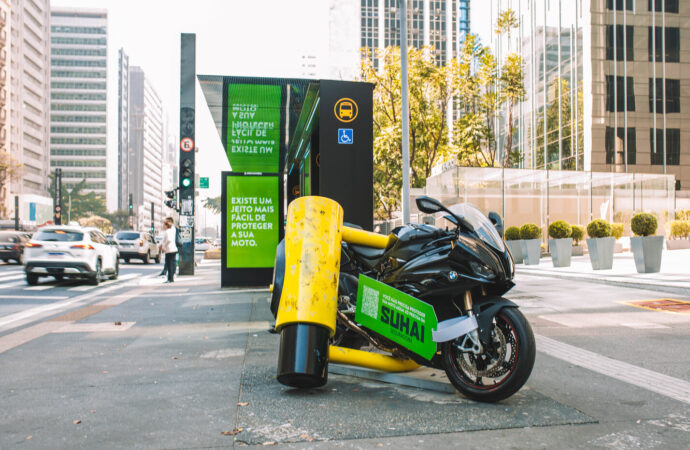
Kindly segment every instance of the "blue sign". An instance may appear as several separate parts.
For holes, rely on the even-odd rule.
[[[29,220],[32,221],[36,221],[36,204],[37,203],[31,202],[29,204]]]
[[[344,129],[340,128],[342,129],[338,129],[338,144],[352,144],[353,142],[353,129]]]

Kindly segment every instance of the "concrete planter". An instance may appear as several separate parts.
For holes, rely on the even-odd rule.
[[[583,256],[584,254],[584,246],[582,245],[574,245],[572,248],[571,256]]]
[[[666,241],[666,247],[668,250],[689,249],[690,249],[690,240],[683,238],[679,239],[670,239]]]
[[[549,251],[551,255],[554,268],[555,267],[569,267],[571,263],[572,245],[573,239],[571,238],[565,238],[561,239],[551,239],[548,241]]]
[[[590,238],[586,239],[591,263],[594,270],[606,270],[612,268],[615,241],[615,237],[607,237],[605,238]]]
[[[522,249],[523,261],[525,265],[538,265],[541,255],[541,239],[532,239],[530,240],[520,240],[521,248]]]
[[[508,240],[510,241],[505,241],[506,245],[509,249],[513,259],[514,263],[517,264],[523,263],[523,256],[521,242],[520,240]]]
[[[631,237],[631,245],[634,257],[636,268],[639,273],[656,273],[660,271],[664,238],[663,236],[648,236],[644,237]]]

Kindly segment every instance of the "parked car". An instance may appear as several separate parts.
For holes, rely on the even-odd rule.
[[[120,256],[127,264],[132,259],[141,259],[143,263],[148,264],[152,258],[159,264],[161,260],[161,254],[158,246],[149,233],[136,231],[121,231],[115,234],[115,239],[119,250]]]
[[[199,237],[195,238],[195,251],[205,251],[212,247],[212,242],[210,238],[202,237]]]
[[[51,276],[58,280],[65,278],[78,278],[87,279],[90,284],[97,285],[107,276],[113,279],[117,279],[119,272],[118,250],[114,241],[108,240],[102,232],[94,228],[84,228],[72,226],[47,226],[36,232],[30,241],[25,244],[24,261],[27,284],[36,286],[41,276]]]
[[[0,259],[6,263],[10,260],[15,260],[19,265],[23,264],[23,256],[25,243],[29,240],[25,232],[13,231],[0,231]]]

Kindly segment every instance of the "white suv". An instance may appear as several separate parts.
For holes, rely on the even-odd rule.
[[[24,259],[27,284],[36,286],[40,276],[51,276],[60,281],[65,277],[84,278],[89,280],[90,284],[97,285],[106,275],[115,280],[119,275],[118,250],[114,241],[108,239],[100,230],[93,228],[84,228],[73,226],[47,226],[36,232],[30,241],[25,244]]]

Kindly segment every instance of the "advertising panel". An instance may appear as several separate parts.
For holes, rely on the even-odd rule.
[[[279,241],[279,219],[280,215],[279,206],[279,177],[275,176],[230,175],[226,177],[225,216],[226,250],[224,264],[226,268],[272,268],[274,263],[276,248]]]
[[[252,172],[275,173],[279,172],[280,159],[280,150],[282,87],[278,85],[246,84],[239,84],[231,83],[226,86],[227,91],[225,105],[227,105],[226,148],[227,155],[233,172]]]

